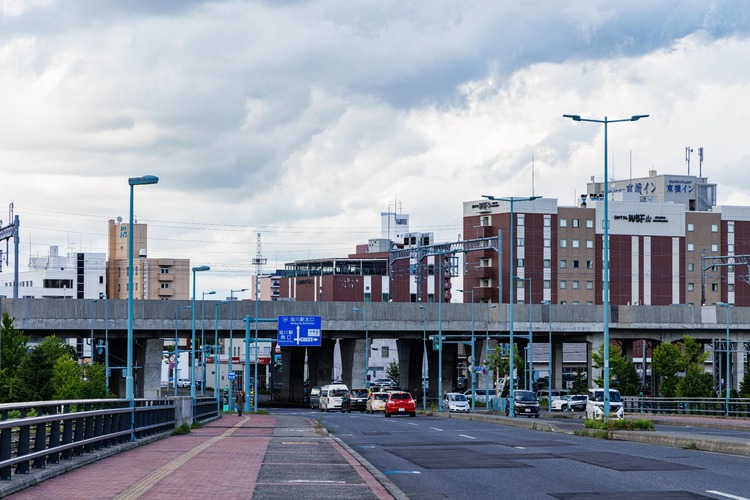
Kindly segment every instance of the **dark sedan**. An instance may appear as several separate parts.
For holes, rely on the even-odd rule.
[[[364,412],[367,408],[367,401],[369,394],[367,389],[351,389],[344,397],[341,406],[341,412],[350,412],[353,410]]]

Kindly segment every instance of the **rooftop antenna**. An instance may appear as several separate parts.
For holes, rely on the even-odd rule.
[[[257,232],[256,252],[256,256],[252,259],[252,263],[256,269],[256,277],[261,275],[262,271],[262,267],[267,263],[267,259],[262,256],[261,236],[261,232]]]
[[[699,162],[699,177],[702,177],[702,166],[704,158],[704,148],[699,146],[698,150]]]
[[[690,164],[691,154],[694,150],[688,146],[685,149],[685,157],[687,165],[687,174],[689,177],[690,173]]]
[[[531,169],[532,179],[532,196],[536,195],[535,194],[534,172],[534,157],[533,155],[531,159],[532,161]]]

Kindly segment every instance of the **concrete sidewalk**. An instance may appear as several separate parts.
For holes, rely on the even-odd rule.
[[[12,495],[13,499],[48,499],[112,498],[123,499],[150,498],[158,499],[211,498],[257,499],[343,498],[381,499],[401,497],[401,493],[384,476],[378,479],[355,457],[356,453],[318,429],[309,418],[294,416],[253,415],[247,416],[226,415],[187,435],[170,437],[149,443],[89,464],[32,486]],[[24,478],[16,476],[0,485],[0,497],[7,493],[13,482]]]

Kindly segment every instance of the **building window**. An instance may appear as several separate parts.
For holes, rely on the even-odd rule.
[[[586,248],[589,249],[593,249],[594,247],[594,241],[592,240],[587,240],[586,243]]]
[[[711,245],[711,251],[714,252],[718,252],[719,250],[718,244],[715,244],[715,243]]]
[[[389,346],[382,346],[380,347],[381,353],[381,357],[384,358],[389,358]]]
[[[694,232],[694,223],[688,223],[687,226],[687,231],[690,232]]]
[[[573,302],[572,300],[572,305],[579,305],[579,301],[575,300]]]
[[[590,229],[593,228],[593,220],[591,219],[587,219],[586,222],[586,228]]]
[[[728,252],[730,253],[734,253],[735,249],[735,245],[733,244],[728,244],[727,249]]]
[[[572,242],[572,247],[575,248],[580,248],[580,241],[577,239],[573,239]]]
[[[517,258],[517,267],[521,268],[524,267],[524,260],[523,258],[519,258],[518,260]]]
[[[579,281],[575,280],[571,282],[572,288],[573,289],[579,289]]]
[[[551,240],[549,238],[545,238],[543,242],[545,248],[550,248],[551,246]]]
[[[479,226],[490,226],[491,224],[491,217],[489,216],[480,216],[479,222],[480,222]]]
[[[543,288],[545,289],[549,289],[551,286],[551,281],[549,280],[544,280],[543,283]]]
[[[480,261],[480,267],[491,267],[492,265],[492,259],[490,258],[481,258]]]
[[[579,260],[573,260],[572,262],[572,266],[574,269],[578,269],[580,267],[579,264]]]
[[[517,226],[524,226],[524,222],[525,218],[524,214],[517,214],[517,218],[516,216],[517,222]]]
[[[593,269],[593,260],[587,260],[586,263],[586,268],[589,269]]]
[[[480,285],[479,283],[480,288],[488,288],[492,286],[491,284],[491,280],[487,278],[482,278],[484,279],[480,279]]]
[[[170,270],[169,271],[169,267],[161,267],[160,269],[160,273],[163,274],[169,274]]]
[[[574,228],[578,228],[579,226],[579,219],[574,218],[573,220],[572,218],[572,227]]]
[[[711,227],[711,232],[713,233],[717,233],[718,231],[718,224],[712,224]]]
[[[687,291],[689,292],[693,292],[694,290],[694,283],[689,283],[691,282],[687,283]]]
[[[592,290],[593,288],[593,281],[586,281],[586,289],[588,290]]]
[[[99,284],[103,284],[104,282],[104,276],[99,276]]]
[[[732,265],[728,266],[727,265],[727,270],[730,274],[731,273],[735,271],[735,267]]]
[[[567,240],[565,239],[561,239],[560,242],[560,248],[567,248]]]
[[[117,284],[117,292],[120,292],[121,290],[121,285],[119,284]]]
[[[551,227],[551,215],[545,215],[543,221],[544,221],[543,223],[544,227]]]
[[[549,259],[544,259],[543,262],[543,268],[550,268],[551,266],[551,260]]]
[[[567,260],[560,260],[560,268],[563,269],[567,268]]]
[[[383,293],[381,299],[383,303],[389,302],[390,298],[388,293]]]
[[[728,289],[727,287],[728,292],[734,292],[735,290],[735,285],[733,283],[729,283],[731,284],[728,284]]]
[[[525,245],[525,243],[524,238],[519,238],[521,237],[517,238],[517,247],[524,247]]]
[[[163,289],[169,289],[170,287],[170,283],[166,282],[167,283],[160,283],[160,288]]]
[[[567,287],[567,281],[565,280],[561,280],[560,283],[560,289],[566,289]]]
[[[560,224],[560,227],[564,228],[567,227],[567,219],[561,218],[559,220]]]
[[[734,233],[734,222],[727,222],[727,232],[730,233]]]
[[[692,252],[694,251],[694,244],[692,243],[688,243],[687,246],[687,251]]]
[[[690,271],[694,271],[694,263],[688,263],[687,266],[687,270]]]
[[[364,295],[364,302],[370,302],[371,300],[371,293],[369,292],[365,292]]]

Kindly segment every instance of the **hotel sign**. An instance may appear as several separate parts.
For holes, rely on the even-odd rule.
[[[621,220],[622,221],[637,223],[668,223],[669,221],[666,216],[655,216],[644,214],[627,214],[623,215],[615,215],[614,218],[615,221]]]

